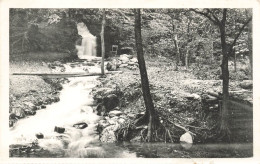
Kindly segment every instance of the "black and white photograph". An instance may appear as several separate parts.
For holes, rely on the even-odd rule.
[[[176,8],[172,7],[135,7],[131,8],[117,7],[65,7],[37,7],[33,8],[9,7],[7,24],[9,33],[7,41],[8,59],[7,67],[9,74],[5,80],[8,85],[8,95],[5,95],[9,108],[4,108],[7,121],[6,127],[7,131],[5,144],[9,146],[7,152],[9,159],[57,159],[100,158],[165,158],[170,159],[223,158],[235,158],[250,159],[254,158],[255,139],[254,133],[255,120],[253,104],[253,91],[256,74],[253,69],[253,41],[254,9],[250,7],[211,7],[195,8],[186,7]]]

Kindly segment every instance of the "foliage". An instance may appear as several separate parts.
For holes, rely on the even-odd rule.
[[[66,17],[65,9],[10,9],[10,46],[11,54],[32,51],[49,51],[64,52],[72,54],[76,54],[75,47],[75,42],[78,38],[76,26],[74,22],[70,20]]]

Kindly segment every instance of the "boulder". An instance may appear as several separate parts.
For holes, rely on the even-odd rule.
[[[109,114],[110,117],[117,116],[119,116],[124,113],[118,110],[112,110],[114,111],[110,111]]]
[[[125,119],[121,118],[119,118],[118,121],[119,124],[123,124],[125,121]]]
[[[41,133],[38,133],[34,135],[38,138],[36,139],[43,139],[44,137],[45,136]]]
[[[134,119],[132,118],[136,118],[136,114],[132,113],[128,113],[127,115],[128,117]]]
[[[54,131],[58,133],[64,133],[65,132],[65,128],[61,127],[59,127],[55,126]]]
[[[113,94],[117,92],[115,89],[109,88],[98,88],[95,90],[93,90],[93,93],[94,97],[92,98],[97,99],[101,99],[106,96],[110,94]]]
[[[138,63],[138,59],[137,58],[133,58],[129,60],[134,63]]]
[[[117,65],[111,62],[108,62],[106,66],[106,69],[109,71],[116,71],[117,67]]]
[[[129,58],[128,55],[124,54],[122,55],[120,55],[119,60],[123,61],[122,62],[122,63],[126,63],[129,62]]]
[[[118,130],[119,126],[119,124],[114,124],[116,125],[112,125],[107,127],[102,131],[100,139],[101,142],[112,143],[117,141],[116,134],[115,136],[115,131]]]
[[[24,118],[26,116],[24,110],[21,108],[13,108],[12,114],[13,112],[15,115],[16,116],[19,118]]]
[[[128,62],[128,65],[132,66],[136,64],[135,62]]]
[[[28,110],[28,109],[24,111],[26,115],[35,115],[36,113],[36,111],[32,110],[34,111],[30,110]]]
[[[129,65],[127,64],[122,64],[118,67],[120,68],[127,67]]]
[[[253,81],[251,80],[244,80],[239,84],[241,88],[246,89],[252,89],[253,87]]]
[[[89,126],[84,122],[81,123],[78,123],[73,125],[73,127],[77,128],[78,129],[83,129]]]
[[[106,112],[109,112],[110,111],[119,105],[119,101],[118,97],[114,94],[111,94],[103,98],[103,105],[105,106],[106,110]]]
[[[96,109],[97,113],[97,115],[102,116],[104,116],[106,112],[106,110],[105,106],[101,103],[99,104],[98,104]]]
[[[192,135],[188,132],[187,132],[180,137],[180,142],[182,146],[186,149],[187,149],[191,148],[193,143],[193,139]]]
[[[31,102],[24,102],[24,103],[28,108],[28,110],[34,110],[32,111],[37,110],[37,107]]]
[[[201,98],[202,97],[197,94],[193,93],[194,94],[190,94],[185,97],[189,100],[200,100]]]
[[[115,133],[112,131],[105,131],[107,132],[102,132],[102,135],[100,139],[101,142],[109,143],[113,143],[117,141]]]

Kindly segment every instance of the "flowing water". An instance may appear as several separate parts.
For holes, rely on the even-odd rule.
[[[89,56],[96,56],[96,36],[93,36],[89,31],[87,27],[84,23],[79,23],[77,24],[78,34],[82,36],[82,42],[81,46],[79,46],[77,45],[76,47],[78,51],[78,57],[81,59],[85,59]]]
[[[183,157],[187,158],[194,157],[248,157],[252,156],[252,144],[234,144],[230,145],[224,144],[193,145],[189,150],[179,144],[151,143],[132,143],[128,142],[110,143],[100,143],[97,131],[97,123],[100,118],[93,109],[94,102],[90,92],[99,83],[96,76],[92,77],[81,77],[69,78],[69,83],[63,85],[63,88],[60,94],[60,101],[56,103],[47,106],[47,108],[37,111],[36,115],[18,121],[14,128],[10,128],[10,149],[19,151],[11,151],[10,156],[13,157],[51,157],[55,158],[60,157],[92,157],[129,158],[141,157],[164,158]],[[82,22],[77,25],[79,34],[83,37],[82,46],[77,46],[79,59],[96,59],[96,37],[92,35]],[[85,72],[86,68],[91,73],[100,73],[100,69],[97,65],[93,66],[81,66],[73,67],[69,64],[65,64],[66,72]],[[29,151],[21,152],[19,148],[35,142],[37,146]],[[87,123],[88,127],[84,129],[77,129],[72,125],[83,122]],[[60,127],[65,128],[65,132],[61,134],[53,131],[55,127]],[[35,138],[37,133],[41,133],[45,136],[41,139]]]
[[[161,143],[132,143],[128,142],[108,143],[101,143],[99,140],[99,136],[97,133],[97,123],[100,118],[93,109],[93,99],[90,93],[92,89],[99,83],[96,77],[76,77],[74,78],[69,78],[70,82],[64,85],[60,95],[60,101],[56,103],[47,106],[47,108],[37,111],[36,115],[18,121],[14,128],[10,130],[10,142],[11,148],[19,147],[37,141],[38,148],[37,151],[21,153],[22,152],[13,152],[9,155],[12,157],[51,157],[55,158],[60,157],[82,157],[86,158],[91,157],[104,158],[102,157],[113,158],[134,158],[138,157],[155,158],[172,158],[177,157],[181,158],[210,157],[248,157],[252,156],[252,144],[234,144],[230,145],[226,144],[211,144],[193,145],[189,150],[179,144]],[[69,64],[65,65],[68,72],[78,72],[83,71],[83,67],[76,67],[72,68]],[[82,122],[88,123],[88,127],[84,129],[77,129],[72,125]],[[89,72],[99,72],[100,68],[96,66],[88,66]],[[65,132],[61,134],[54,131],[55,126],[65,128]],[[45,137],[42,139],[37,139],[35,135],[37,133],[42,133]]]

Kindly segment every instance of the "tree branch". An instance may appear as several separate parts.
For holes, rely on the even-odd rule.
[[[252,19],[252,17],[250,17],[243,25],[239,30],[239,32],[236,36],[231,46],[232,49],[236,43],[237,40],[243,31],[246,26]]]
[[[207,9],[208,13],[210,13],[212,15],[216,22],[218,22],[219,25],[220,23],[220,22],[218,18],[217,18],[215,14],[214,16],[214,13],[209,9]]]
[[[189,9],[192,11],[196,13],[206,17],[215,24],[218,25],[219,25],[219,22],[218,22],[212,18],[212,17],[208,15],[208,13],[201,12],[194,9]]]

